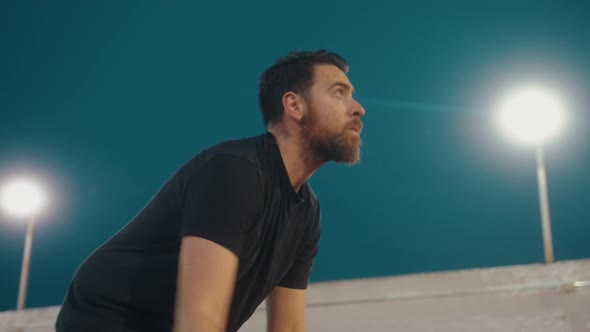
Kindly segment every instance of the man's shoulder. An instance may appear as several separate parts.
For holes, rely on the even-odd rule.
[[[232,139],[221,142],[210,147],[197,155],[205,159],[208,159],[220,156],[230,156],[246,159],[252,161],[256,161],[261,145],[262,135],[261,135],[237,139]]]
[[[239,168],[242,165],[250,165],[254,168],[259,168],[259,157],[262,146],[263,135],[242,138],[226,140],[211,146],[201,151],[188,161],[179,169],[175,175],[183,178],[190,177],[199,171],[203,165],[210,163],[219,164],[225,164]]]

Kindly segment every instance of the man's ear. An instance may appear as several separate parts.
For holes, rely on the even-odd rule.
[[[305,111],[305,102],[301,96],[293,92],[288,92],[283,95],[282,102],[284,109],[284,115],[291,119],[295,119],[298,123],[302,118]]]

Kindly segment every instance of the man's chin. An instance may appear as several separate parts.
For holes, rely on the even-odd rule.
[[[360,143],[352,147],[348,146],[339,153],[338,158],[334,158],[333,161],[337,163],[343,163],[348,165],[351,166],[355,165],[359,163],[361,154],[360,147]]]
[[[316,155],[320,156],[325,162],[332,161],[338,163],[343,163],[351,166],[357,164],[360,160],[361,151],[360,151],[361,141],[359,135],[352,132],[340,136],[336,139],[319,141],[316,141],[316,144],[312,144],[312,149],[315,150]],[[350,135],[354,134],[354,136]]]
[[[337,161],[334,162],[338,163],[342,163],[345,164],[349,166],[353,166],[359,163],[360,161],[360,152],[358,152],[355,156]]]

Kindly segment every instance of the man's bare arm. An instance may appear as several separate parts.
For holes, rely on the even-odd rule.
[[[267,321],[267,332],[305,332],[305,319],[304,312],[306,293],[306,289],[294,289],[282,287],[275,287],[266,301]]]
[[[199,332],[226,331],[227,325],[236,279],[239,261],[235,254],[221,245],[203,238],[192,236],[187,236],[182,239],[179,260],[174,321],[174,332]]]

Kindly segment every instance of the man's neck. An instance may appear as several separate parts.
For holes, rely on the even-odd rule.
[[[283,162],[291,183],[295,191],[298,192],[303,184],[310,178],[313,173],[323,165],[324,161],[319,159],[311,153],[307,141],[301,138],[291,134],[279,127],[273,127],[268,130],[274,137],[277,143]]]

